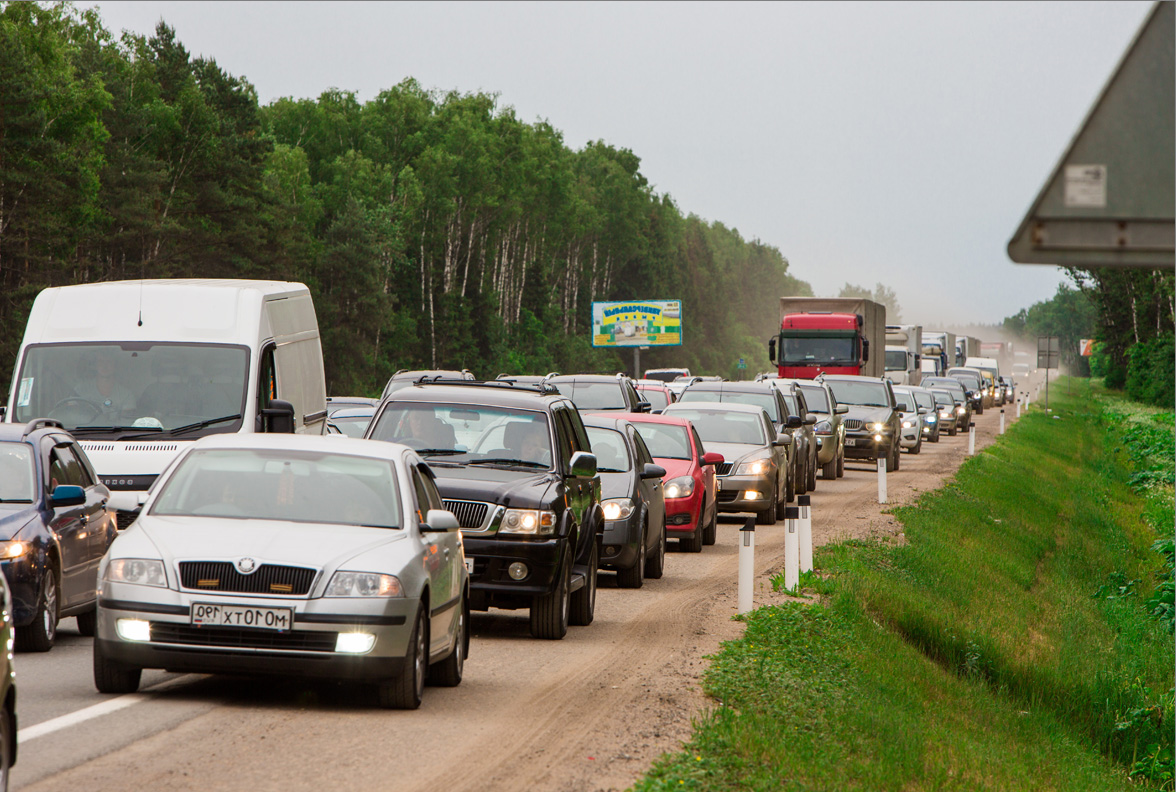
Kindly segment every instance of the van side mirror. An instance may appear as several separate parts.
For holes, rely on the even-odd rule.
[[[578,478],[593,478],[597,473],[597,459],[595,455],[587,452],[580,451],[573,454],[570,461],[571,475]]]
[[[261,410],[264,431],[268,433],[295,433],[295,423],[294,406],[288,401],[275,399],[270,402],[270,407]]]

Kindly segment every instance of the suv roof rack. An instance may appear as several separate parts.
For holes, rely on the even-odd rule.
[[[500,379],[485,381],[479,380],[447,378],[439,375],[433,377],[423,376],[414,382],[414,386],[429,385],[437,385],[471,387],[484,387],[504,389],[534,391],[542,395],[560,395],[557,388],[545,382],[529,383],[518,383],[511,379]]]
[[[53,428],[65,430],[65,428],[62,422],[54,419],[44,418],[38,418],[30,421],[26,424],[22,432],[22,438],[27,436],[37,430],[43,428]]]

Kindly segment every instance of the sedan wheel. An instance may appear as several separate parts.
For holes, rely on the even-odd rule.
[[[639,539],[637,560],[631,568],[617,570],[617,581],[620,588],[635,589],[643,587],[646,559],[646,544],[647,526],[643,526]]]
[[[703,535],[703,545],[713,546],[717,540],[717,505],[712,512],[711,516],[705,527]],[[705,501],[702,507],[705,515],[706,506]]]
[[[59,614],[58,591],[56,569],[50,564],[46,569],[41,595],[36,615],[31,624],[16,629],[16,648],[23,651],[45,652],[51,649],[55,641]]]
[[[396,678],[378,685],[378,697],[380,705],[385,708],[410,710],[419,708],[423,695],[428,653],[428,627],[423,606],[418,611],[402,671]]]
[[[660,535],[658,544],[653,554],[649,556],[646,562],[645,576],[650,579],[659,579],[663,576],[666,547],[666,530],[664,520],[660,530]]]
[[[456,687],[462,680],[465,659],[469,642],[469,607],[464,593],[459,604],[459,621],[456,632],[454,647],[449,656],[429,668],[429,681],[434,684],[445,687]]]
[[[15,723],[15,715],[6,702],[0,710],[0,791],[8,792],[10,772],[14,762],[14,748],[16,744]]]

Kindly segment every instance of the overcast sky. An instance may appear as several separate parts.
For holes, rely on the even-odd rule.
[[[279,97],[315,97],[330,87],[355,91],[362,101],[410,76],[429,88],[495,92],[525,120],[547,119],[574,149],[596,138],[635,151],[650,182],[686,212],[723,223],[781,249],[796,276],[811,283],[817,295],[834,295],[846,281],[872,287],[879,280],[896,290],[906,320],[927,326],[950,322],[994,322],[1052,294],[1065,275],[1053,267],[1013,265],[1004,248],[1148,12],[1149,2],[953,3],[586,3],[102,2],[96,4],[108,29],[149,33],[162,18],[193,55],[204,55],[255,85],[263,105]]]

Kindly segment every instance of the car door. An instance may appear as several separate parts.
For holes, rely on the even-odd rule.
[[[650,537],[654,537],[654,548],[658,539],[660,529],[665,520],[664,483],[661,477],[649,479],[640,478],[646,464],[656,464],[643,439],[631,424],[626,430],[636,455],[635,471],[638,477],[638,487],[646,504],[648,519],[648,532],[646,538],[647,547],[650,542]]]
[[[430,584],[430,655],[446,650],[452,642],[459,612],[461,573],[457,565],[464,564],[459,531],[421,533],[423,565]],[[417,511],[423,521],[430,509],[444,509],[443,501],[433,482],[429,471],[419,464],[410,464],[410,468]]]
[[[786,491],[786,477],[793,474],[789,467],[788,446],[778,446],[774,443],[781,434],[777,434],[773,423],[764,411],[761,418],[768,441],[770,450],[778,471],[783,471],[783,475],[778,474],[777,479],[781,489],[776,496],[784,499]]]
[[[717,509],[717,500],[718,482],[716,466],[703,464],[703,457],[706,452],[702,442],[694,426],[690,424],[689,429],[696,455],[695,462],[700,468],[705,493],[704,504],[710,504],[712,508]],[[708,519],[703,514],[703,520]]]
[[[63,609],[76,605],[93,596],[96,579],[87,579],[90,574],[96,575],[89,561],[89,535],[87,505],[83,503],[78,505],[51,507],[50,529],[56,537],[61,559],[61,597]],[[63,485],[85,486],[81,474],[81,466],[66,444],[52,446],[49,450],[47,470],[50,479],[46,484],[46,493],[51,497],[54,488]]]
[[[101,560],[117,533],[113,517],[106,508],[109,497],[109,490],[99,482],[91,464],[83,451],[77,443],[71,440],[68,445],[69,450],[79,464],[79,472],[86,495],[86,501],[84,507],[87,539],[87,579],[92,581],[92,596],[97,597],[97,571]]]

